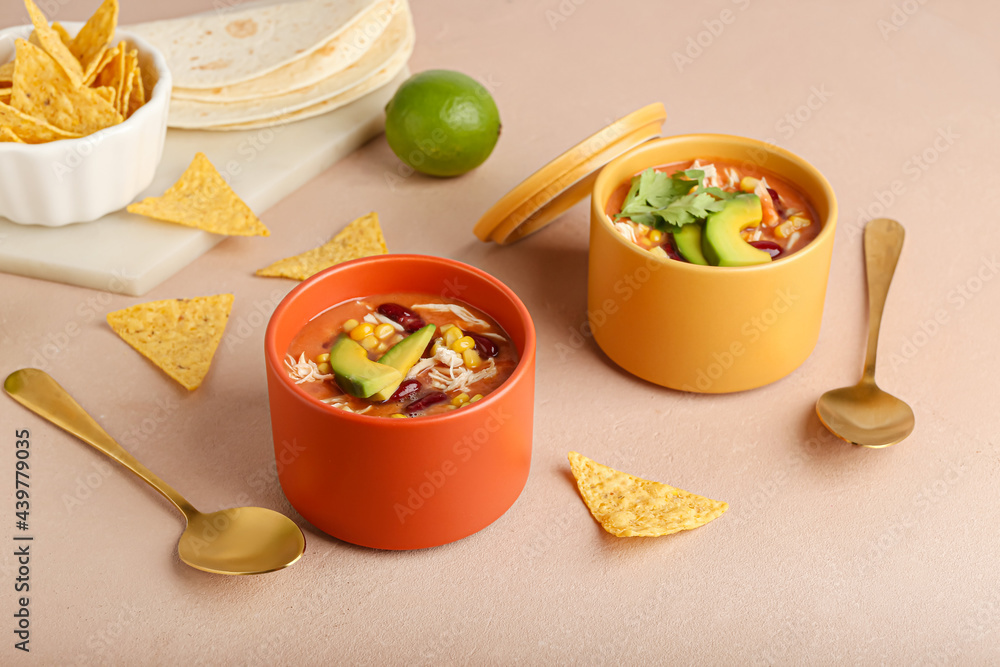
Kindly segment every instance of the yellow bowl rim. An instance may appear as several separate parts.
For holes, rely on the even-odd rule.
[[[780,266],[805,259],[816,252],[826,239],[834,234],[838,210],[837,202],[833,189],[824,175],[808,161],[791,151],[760,140],[734,135],[711,133],[693,133],[681,135],[674,135],[651,140],[618,157],[602,169],[595,182],[591,198],[592,212],[617,241],[645,260],[653,259],[663,263],[670,263],[672,269],[683,271],[704,272],[711,274],[719,272],[748,272],[774,270],[774,266]],[[655,151],[663,145],[693,141],[723,142],[766,150],[797,164],[814,177],[829,202],[829,210],[819,234],[806,246],[779,261],[763,264],[735,267],[705,266],[658,257],[623,238],[614,228],[611,219],[605,212],[605,202],[596,196],[602,189],[609,187],[607,183],[621,168],[621,164],[634,158],[636,154]],[[620,176],[614,176],[617,184],[623,181]]]

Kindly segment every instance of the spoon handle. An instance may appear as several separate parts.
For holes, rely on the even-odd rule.
[[[905,235],[903,227],[893,219],[879,218],[868,223],[865,229],[864,238],[869,309],[869,330],[865,366],[862,381],[874,383],[876,360],[876,354],[882,316],[888,292],[901,251]]]
[[[134,473],[158,491],[179,509],[189,520],[198,513],[179,493],[143,465],[116,442],[51,376],[41,370],[28,368],[16,371],[7,377],[4,383],[4,390],[16,401],[35,413],[107,455]]]

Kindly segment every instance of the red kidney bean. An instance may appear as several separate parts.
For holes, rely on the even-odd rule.
[[[677,261],[688,262],[680,254],[676,247],[673,234],[668,234],[668,242],[663,243],[660,247],[662,247],[669,258]]]
[[[482,358],[495,357],[499,354],[499,348],[495,342],[484,336],[476,333],[463,330],[463,335],[472,338],[475,342],[475,347]]]
[[[421,389],[422,385],[418,380],[410,378],[402,381],[402,382],[394,393],[390,398],[389,401],[399,401],[412,396]]]
[[[433,391],[414,401],[405,407],[405,411],[411,414],[425,409],[440,402],[448,400],[447,394],[439,391]]]
[[[772,188],[766,188],[772,200],[777,213],[782,217],[784,213],[784,208],[781,202],[778,194],[776,190]]]
[[[765,251],[770,254],[772,259],[779,257],[782,254],[783,250],[781,246],[774,241],[760,240],[758,241],[752,241],[748,243],[754,247]]]
[[[421,317],[411,310],[401,305],[393,303],[385,303],[378,306],[377,312],[401,325],[409,334],[425,326],[425,322]]]

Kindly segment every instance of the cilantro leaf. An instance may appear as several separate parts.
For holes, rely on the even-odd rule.
[[[736,197],[738,193],[732,192],[727,192],[717,187],[705,187],[698,190],[701,192],[705,192],[721,200],[728,200]]]
[[[677,231],[684,225],[702,221],[710,214],[722,209],[726,201],[737,195],[715,187],[703,187],[705,172],[700,169],[688,169],[669,176],[650,168],[633,178],[620,212],[615,215],[615,219],[628,218],[634,222],[667,231]]]
[[[721,210],[725,203],[724,201],[715,199],[711,194],[704,192],[694,192],[679,198],[670,203],[667,207],[655,213],[661,217],[668,224],[680,227],[706,218],[711,213]]]

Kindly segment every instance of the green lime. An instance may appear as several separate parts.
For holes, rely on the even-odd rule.
[[[430,70],[412,76],[401,85],[386,107],[386,138],[394,153],[405,163],[417,171],[434,176],[455,176],[468,172],[483,163],[491,153],[498,139],[501,127],[498,109],[488,90],[468,75],[448,70]]]

